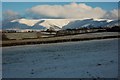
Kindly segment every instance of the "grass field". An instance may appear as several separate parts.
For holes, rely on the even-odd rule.
[[[22,45],[37,44],[52,43],[64,42],[73,41],[89,40],[96,39],[101,39],[112,38],[116,38],[120,37],[120,34],[117,32],[101,32],[97,33],[89,33],[83,34],[73,35],[63,36],[55,37],[47,38],[33,39],[18,40],[10,40],[2,41],[2,45],[3,47],[6,46],[11,46]]]

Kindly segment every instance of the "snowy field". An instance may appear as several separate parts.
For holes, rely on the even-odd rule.
[[[97,77],[104,78],[116,78],[118,75],[118,39],[106,39],[104,40],[97,40],[85,41],[71,42],[59,43],[47,44],[29,45],[21,46],[7,47],[3,47],[3,78],[99,78]]]
[[[2,47],[0,47],[0,80],[2,77]],[[1,44],[1,40],[0,42]]]

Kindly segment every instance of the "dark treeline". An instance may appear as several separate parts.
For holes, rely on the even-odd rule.
[[[106,31],[111,32],[120,32],[120,26],[115,26],[111,28],[107,28]]]
[[[120,30],[120,26],[115,26],[113,27],[101,27],[95,28],[97,27],[87,28],[87,27],[76,29],[69,29],[57,31],[56,36],[60,36],[69,35],[81,34],[85,33],[89,33],[102,32],[119,32]]]

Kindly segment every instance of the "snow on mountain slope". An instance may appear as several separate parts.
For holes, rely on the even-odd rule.
[[[22,24],[25,24],[29,26],[33,26],[38,22],[41,20],[34,20],[30,19],[32,20],[26,19],[16,19],[18,20],[14,20],[10,22],[18,22]]]
[[[19,19],[13,20],[9,22],[4,22],[3,25],[3,29],[48,29],[52,27],[52,28],[56,30],[65,29],[75,29],[83,27],[106,27],[104,26],[110,27],[118,24],[118,20],[101,19],[29,19],[21,18],[23,19]]]
[[[21,20],[14,20],[6,23],[6,22],[3,22],[3,24],[2,24],[3,27],[2,27],[2,29],[44,29],[45,27],[40,25],[39,26],[36,26],[37,23],[40,23],[41,21],[37,22],[36,24],[33,25],[33,22],[32,25],[31,24],[32,21],[30,21],[29,23],[27,21],[23,23],[23,22],[21,22]],[[20,22],[19,21],[20,21]],[[32,25],[33,25],[33,26]],[[34,27],[35,26],[35,27]]]
[[[31,19],[18,19],[10,21],[10,25],[12,22],[12,24],[16,23],[17,25],[12,25],[14,26],[18,26],[19,28],[19,25],[22,25],[20,24],[28,26],[32,28],[38,28],[39,27],[40,28],[42,26],[46,28],[47,29],[49,29],[51,27],[56,29],[60,29],[64,26],[68,24],[69,22],[73,20],[74,19],[36,19],[38,20],[33,19],[29,20]],[[17,24],[17,23],[18,23],[19,24]]]
[[[109,23],[112,23],[111,25],[114,26],[114,20],[108,20],[108,19],[85,19],[85,20],[76,20],[71,22],[67,25],[66,26],[63,26],[63,28],[62,29],[77,29],[82,27],[89,27],[90,28],[90,27],[106,27]],[[113,25],[112,24],[113,24]],[[108,26],[109,27],[109,26]]]
[[[119,22],[120,24],[120,20],[115,20],[110,22],[105,26],[107,27],[120,26]]]
[[[104,19],[92,19],[95,21],[105,21],[110,22],[114,20]]]
[[[61,28],[66,25],[71,21],[74,19],[44,19],[45,21],[43,23],[39,24],[48,28],[48,29],[53,26],[59,26],[57,27]]]

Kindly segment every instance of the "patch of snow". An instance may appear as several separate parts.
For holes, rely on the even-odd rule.
[[[39,20],[27,19],[23,19],[25,18],[21,19],[13,20],[10,22],[18,22],[22,24],[25,24],[29,26],[34,26],[37,22],[41,21]]]
[[[106,19],[93,19],[96,21],[105,21],[110,22],[114,20]]]
[[[6,47],[3,48],[3,78],[99,78],[97,77],[104,78],[117,78],[118,68],[118,46],[116,46],[118,41],[117,39],[108,39],[104,40],[99,40],[87,41],[73,42],[59,43],[51,44],[31,45],[22,46]]]

